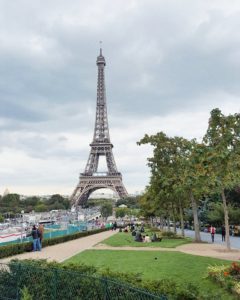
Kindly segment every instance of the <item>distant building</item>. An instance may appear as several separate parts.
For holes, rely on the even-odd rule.
[[[3,197],[8,195],[9,194],[10,194],[9,190],[6,188],[3,194]]]

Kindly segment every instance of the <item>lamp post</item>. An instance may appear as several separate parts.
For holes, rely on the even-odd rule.
[[[22,210],[21,213],[21,242],[23,242],[23,222],[24,210]]]

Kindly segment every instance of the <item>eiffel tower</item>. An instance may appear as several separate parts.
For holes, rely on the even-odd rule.
[[[98,69],[97,94],[96,116],[94,134],[92,143],[90,145],[91,149],[84,173],[80,174],[79,182],[74,191],[70,199],[72,204],[76,207],[79,205],[84,205],[87,201],[91,193],[102,188],[107,188],[112,190],[119,195],[120,198],[126,197],[128,194],[122,182],[122,176],[120,172],[118,172],[112,151],[113,145],[110,140],[109,131],[107,112],[106,98],[104,74],[104,69],[106,64],[104,56],[102,54],[102,50],[100,47],[100,54],[97,58],[96,62]],[[105,156],[107,165],[107,173],[101,173],[97,172],[98,168],[99,158],[101,156]]]

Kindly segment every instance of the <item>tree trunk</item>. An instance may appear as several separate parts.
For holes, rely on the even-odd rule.
[[[199,227],[198,212],[197,208],[197,204],[193,194],[191,190],[190,195],[191,201],[193,214],[194,222],[195,237],[195,241],[197,242],[201,242],[200,232]]]
[[[226,245],[228,250],[231,250],[230,242],[229,229],[229,221],[228,210],[226,198],[225,194],[224,189],[222,189],[221,194],[222,199],[223,203],[224,215],[225,223],[226,239]]]
[[[184,238],[185,235],[184,228],[184,226],[183,211],[181,202],[179,199],[179,210],[180,216],[181,230],[181,234]]]
[[[163,230],[165,225],[165,221],[164,217],[160,217],[160,229]]]
[[[151,217],[151,226],[154,227],[154,224],[153,217]]]
[[[173,221],[173,228],[175,235],[177,231],[176,228],[176,223],[175,212],[173,204],[172,203],[172,207]]]
[[[171,218],[167,217],[167,231],[170,231],[170,219]]]

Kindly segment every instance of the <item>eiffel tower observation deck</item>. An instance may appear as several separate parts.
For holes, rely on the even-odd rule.
[[[112,190],[121,198],[125,198],[128,194],[122,182],[122,175],[117,169],[112,150],[113,146],[110,140],[108,121],[106,99],[104,71],[106,64],[104,56],[102,54],[102,50],[100,47],[100,53],[96,62],[98,69],[97,92],[96,115],[94,133],[89,156],[84,172],[80,174],[79,182],[70,198],[72,205],[76,206],[80,205],[84,205],[87,201],[91,193],[102,188],[107,188]],[[107,173],[98,173],[98,167],[100,155],[106,157]]]

